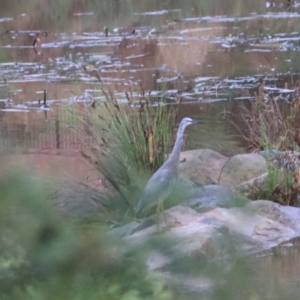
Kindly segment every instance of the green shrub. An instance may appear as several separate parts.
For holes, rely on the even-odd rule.
[[[266,178],[263,183],[252,188],[247,196],[252,199],[262,199],[271,200],[279,203],[283,205],[297,205],[297,195],[298,191],[294,189],[293,185],[295,173],[294,170],[290,170],[282,168],[272,164],[268,164],[268,174]]]
[[[248,143],[248,150],[266,150],[266,151],[282,153],[277,159],[276,163],[269,161],[268,174],[263,184],[258,186],[251,191],[249,197],[253,199],[267,199],[275,201],[285,205],[299,205],[299,184],[296,179],[298,170],[298,154],[300,147],[300,132],[299,128],[300,116],[300,100],[297,95],[291,104],[279,102],[271,96],[267,96],[263,94],[263,83],[254,101],[247,106],[243,104],[241,106],[241,116],[246,128],[242,135],[243,139]],[[286,160],[285,155],[291,156],[288,160],[296,161],[292,169],[285,166],[279,166],[281,161]]]
[[[145,263],[146,249],[142,253],[137,249],[131,249],[124,243],[114,241],[105,234],[105,228],[93,228],[78,226],[71,217],[59,215],[46,201],[43,183],[36,183],[25,173],[0,181],[1,196],[0,212],[0,299],[28,299],[32,300],[43,299],[98,299],[137,299],[160,299],[164,300],[171,299],[171,292],[166,287],[163,281],[146,272]]]

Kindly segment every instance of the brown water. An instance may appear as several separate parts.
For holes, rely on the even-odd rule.
[[[180,98],[187,105],[182,107],[180,116],[189,115],[208,120],[205,129],[213,139],[194,140],[193,144],[232,153],[239,150],[232,135],[236,133],[221,113],[232,109],[231,101],[251,100],[261,82],[265,77],[265,93],[270,93],[279,99],[289,101],[293,98],[295,85],[299,77],[299,71],[297,55],[299,50],[299,4],[287,8],[283,1],[278,1],[271,7],[267,7],[265,2],[256,0],[249,3],[232,0],[225,3],[221,1],[163,1],[159,2],[141,1],[73,1],[69,3],[45,3],[35,0],[31,0],[17,6],[6,0],[2,0],[0,15],[0,116],[1,152],[15,151],[17,145],[21,152],[30,147],[41,149],[57,146],[57,142],[43,141],[42,134],[57,130],[58,107],[81,102],[88,106],[95,100],[100,102],[106,99],[100,91],[101,85],[95,75],[99,77],[105,86],[113,89],[120,101],[125,100],[124,91],[142,85],[143,89],[151,93],[154,101],[160,101],[162,95],[169,104]],[[46,92],[47,107],[44,106],[44,91]],[[63,146],[67,148],[78,147],[73,145]]]
[[[236,265],[234,270],[230,276],[229,282],[227,283],[230,287],[230,294],[232,295],[232,299],[299,299],[300,268],[299,270],[300,257],[299,253],[300,247],[298,238],[268,251],[259,254],[248,260]]]
[[[252,100],[263,79],[265,83],[264,92],[282,101],[292,101],[295,87],[299,78],[300,62],[298,58],[300,49],[300,6],[298,2],[288,8],[285,1],[275,1],[270,7],[262,0],[243,1],[233,0],[190,1],[176,0],[153,1],[139,0],[82,1],[44,1],[36,0],[18,1],[18,5],[9,0],[1,0],[0,19],[0,153],[21,153],[31,151],[42,153],[55,150],[80,151],[82,146],[75,135],[66,134],[62,125],[62,109],[77,104],[89,107],[93,101],[103,102],[105,98],[101,92],[102,84],[114,90],[120,102],[126,100],[124,92],[130,89],[139,90],[141,85],[146,92],[150,92],[154,102],[165,101],[170,105],[180,98],[184,103],[180,109],[180,117],[189,116],[204,119],[205,125],[188,129],[188,147],[206,147],[230,154],[241,150],[237,132],[231,124],[230,112],[239,115],[238,102]],[[236,299],[296,299],[300,291],[298,284],[299,246],[293,245],[293,250],[280,258],[271,254],[258,260],[253,277],[248,278],[249,284],[257,278],[261,278],[260,284],[266,287],[266,292],[258,288],[252,296],[238,297]],[[237,290],[236,294],[243,294],[243,290]],[[101,84],[96,77],[101,78]]]

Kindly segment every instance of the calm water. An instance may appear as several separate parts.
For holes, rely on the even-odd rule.
[[[266,251],[244,261],[237,263],[230,275],[227,283],[228,293],[231,297],[229,299],[292,299],[299,299],[299,280],[300,272],[299,268],[300,258],[299,253],[300,247],[298,238],[289,243],[285,243],[271,250]]]
[[[151,94],[154,101],[161,101],[161,96],[171,104],[180,99],[188,105],[182,107],[180,116],[189,115],[207,120],[204,132],[208,132],[212,139],[193,139],[193,146],[209,147],[227,153],[233,153],[240,150],[233,135],[238,134],[223,113],[233,110],[230,101],[251,100],[265,77],[265,93],[271,93],[278,99],[290,101],[294,94],[294,88],[299,77],[299,62],[297,58],[300,47],[299,22],[299,6],[286,7],[284,1],[277,1],[270,7],[263,1],[216,1],[139,1],[135,0],[93,1],[78,1],[46,4],[37,0],[30,0],[17,6],[6,0],[2,0],[0,15],[0,117],[2,150],[33,147],[41,149],[55,146],[56,142],[42,140],[41,135],[53,131],[59,114],[58,107],[80,102],[90,105],[93,100],[104,101],[99,78],[106,87],[112,89],[120,100],[125,100],[124,92],[130,90],[139,91],[140,87]],[[42,106],[46,90],[47,107]]]
[[[8,0],[1,0],[0,25],[0,152],[21,152],[31,148],[40,151],[53,148],[80,149],[75,137],[70,137],[65,145],[62,140],[61,107],[77,104],[88,106],[95,100],[100,102],[106,99],[101,92],[102,85],[113,90],[121,102],[125,100],[125,92],[131,90],[134,97],[141,88],[152,95],[154,103],[163,99],[170,105],[181,99],[180,117],[189,116],[205,119],[205,125],[189,129],[188,147],[206,147],[230,154],[240,151],[241,145],[234,127],[231,123],[233,117],[239,114],[238,104],[242,101],[252,101],[261,83],[265,79],[264,93],[273,95],[280,101],[292,101],[295,87],[300,76],[300,62],[298,58],[300,49],[300,5],[296,2],[293,7],[287,7],[285,1],[275,1],[272,6],[261,0],[246,1],[228,0],[197,1],[169,0],[161,1],[131,0],[47,1],[34,0],[20,1],[17,6]],[[279,256],[274,254],[256,258],[255,271],[248,283],[258,287],[254,294],[236,299],[297,299],[300,290],[298,286],[299,270],[299,246],[296,244]],[[243,290],[236,289],[236,295],[243,294]]]

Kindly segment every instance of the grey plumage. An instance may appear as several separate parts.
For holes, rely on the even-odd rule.
[[[151,208],[156,207],[162,206],[164,200],[170,195],[176,184],[178,175],[178,171],[179,157],[181,150],[183,142],[183,136],[185,128],[189,125],[194,123],[198,123],[198,120],[194,120],[190,118],[184,118],[180,123],[177,134],[176,140],[172,151],[169,157],[159,169],[152,175],[147,184],[145,188],[142,196],[137,205],[135,209],[136,214],[144,213]]]

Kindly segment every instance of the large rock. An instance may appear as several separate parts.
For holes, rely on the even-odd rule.
[[[149,271],[153,271],[171,284],[184,287],[196,292],[209,293],[214,289],[216,276],[222,281],[230,272],[236,259],[251,253],[256,253],[269,249],[293,238],[300,236],[300,208],[282,206],[273,202],[266,200],[251,201],[233,193],[233,190],[244,191],[257,184],[261,184],[267,175],[267,167],[265,158],[258,154],[241,154],[229,158],[211,150],[205,149],[203,150],[189,151],[181,153],[180,174],[182,185],[189,191],[182,204],[169,209],[162,214],[149,217],[138,221],[134,221],[122,227],[111,230],[109,234],[127,241],[130,249],[143,249],[147,259],[147,266]],[[186,263],[189,271],[194,265],[198,271],[197,276],[181,273],[181,269]],[[208,270],[215,270],[213,276],[206,274]],[[176,266],[179,266],[179,272],[176,272]]]
[[[194,150],[182,152],[180,158],[181,161],[179,169],[180,176],[184,178],[188,178],[193,181],[203,185],[216,184],[221,184],[234,190],[239,184],[257,177],[267,172],[267,166],[265,158],[258,154],[253,153],[236,155],[232,157],[226,157],[212,150],[206,149],[202,149],[200,150]]]
[[[187,178],[202,185],[217,184],[219,180],[219,176],[224,165],[228,160],[228,158],[215,151],[208,149],[202,149],[200,150],[192,150],[183,152],[180,154],[180,158],[179,173],[181,177]]]
[[[172,246],[168,251],[164,245],[162,252],[158,249],[150,252],[148,259],[148,266],[149,270],[166,269],[167,266],[172,264],[173,259],[184,258],[202,255],[207,259],[215,259],[236,253],[244,254],[259,252],[263,250],[268,249],[288,240],[300,235],[300,209],[293,207],[285,207],[267,200],[249,202],[244,208],[217,208],[204,213],[199,213],[189,207],[182,205],[176,206],[164,212],[164,214],[159,216],[155,215],[151,217],[144,219],[140,222],[135,221],[124,226],[124,231],[120,228],[111,230],[110,234],[114,236],[122,236],[128,242],[131,247],[139,247],[146,244],[154,237],[160,237],[162,241],[169,241]]]

